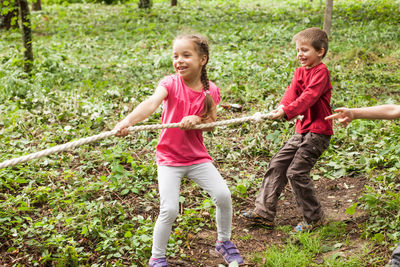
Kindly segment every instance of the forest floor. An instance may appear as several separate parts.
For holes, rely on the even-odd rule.
[[[325,213],[327,214],[329,223],[336,222],[344,222],[346,225],[346,231],[348,235],[349,241],[347,245],[339,247],[336,251],[329,251],[318,256],[314,261],[316,266],[321,266],[324,262],[324,258],[330,254],[339,252],[341,255],[362,253],[360,252],[367,241],[361,237],[361,224],[367,220],[368,216],[363,210],[359,209],[351,216],[344,211],[351,206],[357,201],[368,181],[364,178],[344,177],[336,180],[326,179],[322,179],[315,181],[315,185],[319,199],[321,200]],[[270,245],[275,245],[284,244],[288,234],[278,229],[270,229],[257,225],[252,224],[242,218],[239,214],[248,209],[254,206],[254,196],[247,199],[233,199],[237,202],[241,202],[239,206],[240,211],[235,210],[235,215],[233,219],[233,234],[232,239],[237,246],[245,260],[245,266],[257,266],[259,264],[249,263],[249,257],[253,257],[255,253],[263,254]],[[170,259],[169,261],[171,266],[217,266],[220,264],[225,264],[224,260],[214,251],[214,246],[217,232],[213,229],[204,229],[195,236],[189,246],[185,248],[185,253],[189,256],[187,260]],[[301,215],[297,207],[290,187],[287,186],[279,200],[277,216],[275,221],[276,225],[294,227],[301,219]],[[380,246],[376,246],[374,250],[376,254],[389,259],[390,253],[387,248]],[[249,238],[240,238],[245,236]]]

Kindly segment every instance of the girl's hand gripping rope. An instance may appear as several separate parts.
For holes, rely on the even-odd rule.
[[[129,131],[128,128],[130,127],[130,123],[128,121],[124,120],[122,120],[114,127],[113,131],[117,131],[117,133],[115,135],[120,137],[128,135]]]
[[[192,116],[187,116],[182,119],[179,125],[179,128],[183,130],[186,130],[191,129],[196,125],[200,123],[201,123],[202,120],[201,117],[194,115],[190,115]]]

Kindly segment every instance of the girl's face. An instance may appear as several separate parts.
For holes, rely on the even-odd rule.
[[[195,47],[195,43],[193,41],[185,39],[179,39],[174,41],[173,48],[173,65],[176,72],[185,80],[191,80],[195,79],[200,78],[202,68],[206,63],[207,58],[206,55],[201,56],[198,52]]]
[[[322,57],[324,53],[324,47],[323,49],[322,47],[320,51],[315,50],[315,49],[311,44],[310,42],[304,41],[296,41],[297,58],[300,62],[301,66],[302,66],[308,69],[313,67],[320,63],[322,59]]]

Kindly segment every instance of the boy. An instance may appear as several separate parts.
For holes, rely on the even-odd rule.
[[[324,214],[320,203],[316,197],[314,186],[309,173],[322,153],[327,149],[332,133],[332,122],[323,118],[332,114],[330,103],[332,89],[329,71],[322,61],[328,50],[328,36],[324,31],[318,28],[310,28],[296,34],[292,39],[296,43],[297,57],[301,65],[295,72],[291,83],[284,94],[279,106],[273,113],[272,119],[279,119],[283,118],[290,120],[298,115],[304,115],[303,120],[296,121],[296,134],[289,139],[271,160],[267,171],[265,175],[255,202],[255,209],[245,212],[242,216],[251,221],[272,227],[274,223],[278,198],[289,180],[297,203],[302,212],[304,221],[296,226],[295,231],[308,231],[324,222]]]
[[[358,108],[339,108],[335,110],[336,114],[326,117],[326,120],[338,119],[339,122],[346,126],[354,119],[393,119],[400,118],[400,105],[388,104],[384,105],[370,107]],[[393,252],[391,261],[389,262],[389,266],[394,267],[400,267],[400,243],[397,248]]]

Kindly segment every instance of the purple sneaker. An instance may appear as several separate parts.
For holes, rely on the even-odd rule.
[[[240,255],[239,251],[235,245],[230,241],[220,242],[222,241],[217,241],[215,250],[221,255],[228,264],[235,261],[239,264],[243,264],[244,263],[243,259]]]
[[[149,267],[167,267],[169,266],[167,261],[166,258],[155,258],[151,257],[149,261]]]

